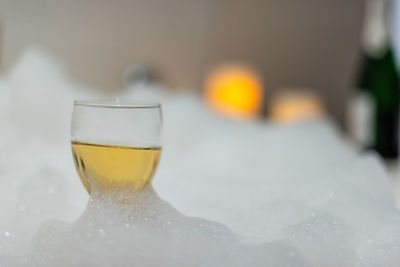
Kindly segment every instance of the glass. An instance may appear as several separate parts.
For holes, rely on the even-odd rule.
[[[162,118],[161,105],[157,103],[145,103],[125,101],[117,99],[94,101],[75,101],[71,124],[71,143],[74,162],[80,178],[87,191],[92,195],[125,191],[129,193],[142,189],[151,181],[158,164],[161,152],[161,138]]]

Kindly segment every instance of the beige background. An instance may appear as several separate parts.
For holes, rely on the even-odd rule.
[[[3,71],[9,70],[22,50],[29,44],[39,44],[64,62],[72,78],[88,85],[106,89],[121,88],[121,74],[125,67],[132,63],[142,62],[152,64],[161,72],[164,79],[174,88],[200,90],[203,77],[208,67],[225,60],[247,62],[259,69],[265,80],[267,96],[279,87],[307,87],[316,89],[327,103],[329,109],[342,123],[344,119],[344,98],[349,92],[357,61],[360,30],[363,12],[363,0],[209,0],[135,0],[131,1],[117,0],[112,1],[30,0],[0,0],[0,13],[3,23],[2,50],[1,54]]]

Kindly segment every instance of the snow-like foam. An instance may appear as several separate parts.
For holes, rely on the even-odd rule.
[[[256,246],[246,246],[240,243],[233,233],[226,227],[217,223],[198,218],[187,217],[178,212],[169,204],[158,197],[149,186],[143,191],[134,196],[130,204],[119,204],[107,198],[91,199],[85,211],[74,224],[50,223],[43,225],[34,240],[35,244],[33,254],[29,261],[40,266],[108,266],[112,265],[121,266],[129,266],[136,264],[143,266],[263,266],[267,265],[272,266],[280,265],[285,266],[308,266],[300,252],[288,242],[277,242]]]
[[[393,186],[379,158],[373,154],[361,154],[343,139],[329,120],[313,121],[286,126],[274,125],[264,121],[232,121],[218,117],[206,110],[198,97],[187,95],[171,95],[153,88],[133,89],[127,95],[142,100],[162,101],[165,120],[163,155],[153,183],[157,195],[151,187],[136,195],[131,205],[116,204],[108,199],[89,199],[74,169],[69,142],[69,121],[72,108],[72,99],[79,98],[79,86],[70,82],[56,61],[42,51],[28,50],[11,73],[0,78],[0,122],[2,133],[0,144],[0,266],[160,266],[397,266],[400,261],[400,216],[394,205]]]

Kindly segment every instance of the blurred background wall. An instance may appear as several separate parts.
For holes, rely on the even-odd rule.
[[[211,66],[226,61],[236,61],[248,63],[260,71],[265,82],[266,98],[281,87],[306,87],[315,90],[323,99],[332,115],[343,124],[345,113],[345,97],[351,92],[359,51],[360,32],[364,10],[363,0],[227,0],[113,0],[82,1],[60,0],[0,0],[0,18],[2,22],[1,61],[2,70],[7,71],[12,67],[21,51],[29,44],[37,44],[56,56],[64,63],[72,78],[85,84],[107,90],[121,89],[121,76],[125,67],[133,63],[147,63],[155,67],[167,83],[174,89],[200,91],[204,77]]]

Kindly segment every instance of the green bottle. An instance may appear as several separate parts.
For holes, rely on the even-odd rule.
[[[365,96],[369,97],[372,111],[369,119],[373,121],[368,123],[372,129],[369,129],[370,133],[368,143],[363,143],[367,148],[371,148],[375,150],[385,159],[394,159],[398,157],[399,151],[398,147],[399,131],[398,132],[399,122],[400,87],[399,77],[394,54],[389,36],[388,23],[388,9],[390,2],[386,0],[368,0],[367,5],[363,37],[363,48],[362,63],[357,86]]]

